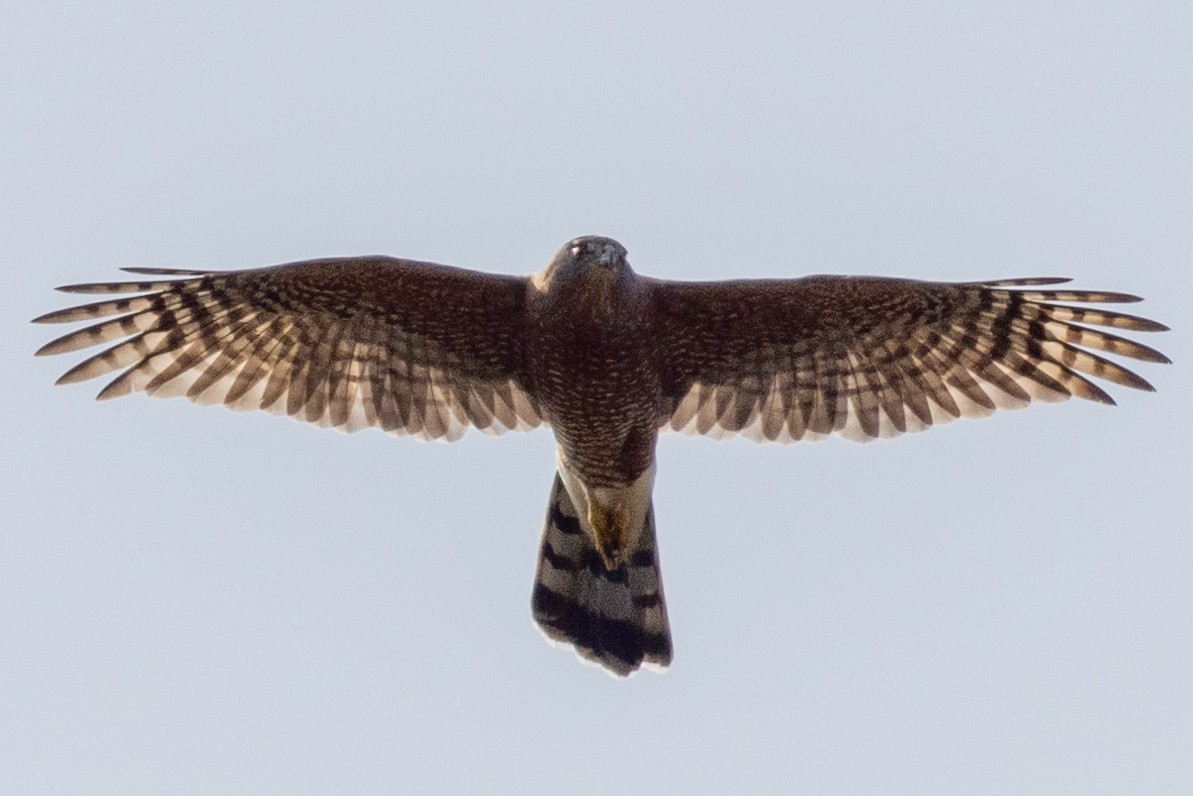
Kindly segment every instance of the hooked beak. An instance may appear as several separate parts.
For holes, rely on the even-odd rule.
[[[616,265],[619,262],[620,258],[616,245],[609,243],[603,245],[596,258],[596,264],[608,267]]]

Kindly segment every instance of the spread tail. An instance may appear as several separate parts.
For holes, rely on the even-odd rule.
[[[550,639],[573,646],[579,656],[595,662],[618,676],[628,676],[643,664],[660,669],[671,663],[672,647],[657,554],[653,507],[648,510],[638,547],[620,567],[607,569],[591,538],[581,526],[578,514],[558,474],[556,474],[545,524],[532,601],[534,621]]]

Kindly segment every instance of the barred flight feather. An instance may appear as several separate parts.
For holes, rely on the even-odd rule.
[[[159,268],[127,268],[133,274],[174,277],[170,280],[66,285],[59,290],[79,294],[145,294],[101,301],[48,313],[34,320],[41,323],[98,322],[61,336],[40,348],[38,355],[60,354],[115,343],[70,368],[58,381],[66,385],[118,372],[99,394],[101,400],[141,391],[159,397],[183,396],[199,404],[224,404],[236,410],[259,409],[346,432],[372,426],[390,433],[451,441],[473,426],[487,433],[531,429],[543,422],[514,362],[474,353],[474,334],[487,326],[502,337],[514,340],[518,325],[511,306],[522,299],[522,280],[388,258],[344,258],[241,271],[208,272]],[[483,304],[467,318],[452,317],[452,308],[440,300],[420,306],[419,291],[439,293],[438,279],[457,282],[461,293],[482,298],[491,293],[499,300],[488,311]],[[363,286],[359,297],[343,287],[345,282]]]
[[[548,640],[572,647],[581,658],[598,664],[617,676],[628,676],[642,666],[661,670],[670,664],[673,649],[658,562],[653,507],[648,510],[638,547],[626,563],[612,570],[606,568],[592,541],[583,530],[575,508],[557,472],[554,481],[542,538],[532,600],[533,619]]]
[[[1112,405],[1114,399],[1094,381],[1151,391],[1148,381],[1107,356],[1168,363],[1160,351],[1108,331],[1157,332],[1167,328],[1155,321],[1090,305],[1138,302],[1127,293],[1052,288],[1070,280],[1048,276],[952,284],[873,277],[834,277],[707,283],[662,281],[636,276],[618,242],[594,236],[573,240],[539,273],[524,279],[388,257],[333,258],[241,271],[128,268],[140,281],[79,284],[59,289],[102,299],[44,314],[36,322],[86,324],[43,345],[40,356],[99,348],[60,376],[61,385],[109,376],[100,400],[137,392],[267,412],[350,432],[366,427],[429,439],[454,440],[473,427],[491,434],[551,424],[559,461],[544,527],[532,601],[534,621],[544,634],[619,677],[671,663],[672,645],[658,561],[652,489],[658,431],[667,428],[719,438],[740,434],[756,441],[812,441],[835,435],[858,441],[885,438],[1029,404],[1077,397]]]
[[[669,324],[668,348],[680,348],[692,374],[690,384],[663,418],[668,429],[720,438],[740,434],[756,441],[819,440],[830,434],[861,442],[919,431],[960,418],[984,417],[998,409],[1018,409],[1033,401],[1059,401],[1073,396],[1113,405],[1113,398],[1088,377],[1094,377],[1134,389],[1153,390],[1148,381],[1098,352],[1158,363],[1169,362],[1166,356],[1148,346],[1084,324],[1143,332],[1164,331],[1167,327],[1147,319],[1108,310],[1071,307],[1056,303],[1131,303],[1141,300],[1134,295],[1109,291],[1041,290],[1033,288],[1068,281],[1060,278],[1013,279],[978,283],[945,284],[861,277],[815,277],[781,283],[718,283],[718,302],[757,304],[753,321],[745,314],[735,337],[694,329],[696,323],[717,326],[716,305],[697,316],[698,299],[708,299],[708,286],[678,282],[662,302]],[[750,328],[758,340],[777,340],[751,354],[740,338]],[[790,295],[797,310],[780,316],[778,295]],[[722,339],[740,350],[718,351]],[[726,370],[725,360],[737,360],[735,368]]]

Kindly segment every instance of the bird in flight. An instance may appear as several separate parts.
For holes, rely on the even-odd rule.
[[[109,345],[62,375],[59,385],[117,373],[98,395],[102,400],[138,391],[243,409],[260,409],[348,432],[371,426],[395,434],[451,441],[471,427],[491,434],[549,426],[557,441],[557,460],[532,597],[533,617],[545,635],[619,676],[671,663],[672,643],[660,574],[652,494],[657,436],[663,430],[787,443],[836,435],[860,441],[918,431],[955,419],[1075,396],[1107,404],[1115,403],[1090,377],[1150,392],[1149,382],[1098,352],[1161,363],[1170,361],[1157,350],[1096,327],[1153,333],[1167,328],[1153,320],[1084,305],[1136,302],[1132,294],[1055,288],[1067,279],[1033,278],[959,283],[853,276],[711,282],[668,281],[638,276],[616,240],[591,235],[568,242],[542,270],[526,278],[381,256],[322,259],[240,271],[128,268],[143,281],[71,285],[59,289],[74,294],[117,294],[104,300],[41,315],[39,324],[103,319],[42,346],[39,356]]]

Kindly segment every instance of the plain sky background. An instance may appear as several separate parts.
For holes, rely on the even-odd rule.
[[[1163,793],[1193,792],[1193,435],[1187,411],[1193,358],[1193,6],[1183,2],[1061,3],[479,4],[475,3],[6,3],[0,13],[0,181],[4,402],[0,441],[0,793],[466,792]],[[546,645],[529,621],[532,574],[554,463],[549,432],[428,445],[367,431],[349,437],[277,418],[136,397],[100,404],[90,400],[103,383],[55,389],[53,380],[80,357],[33,359],[34,349],[65,329],[31,326],[29,318],[70,303],[53,285],[115,279],[122,265],[229,269],[341,254],[385,253],[510,273],[535,272],[570,237],[593,232],[619,238],[640,274],[689,279],[861,272],[953,281],[1031,275],[1073,275],[1076,287],[1131,291],[1149,299],[1129,310],[1173,325],[1168,335],[1136,335],[1177,363],[1135,368],[1159,388],[1153,396],[1110,386],[1119,408],[1069,401],[862,446],[839,440],[782,447],[666,436],[660,443],[655,507],[676,652],[672,670],[619,682]]]

